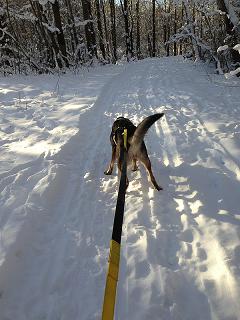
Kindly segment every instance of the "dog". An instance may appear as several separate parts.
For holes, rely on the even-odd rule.
[[[140,161],[145,167],[149,175],[149,177],[154,188],[159,191],[162,190],[162,187],[158,185],[154,176],[152,172],[150,159],[149,159],[146,146],[143,139],[149,128],[159,119],[163,117],[164,113],[159,113],[146,117],[137,127],[128,119],[123,117],[119,117],[114,121],[111,132],[110,136],[110,140],[112,148],[112,155],[110,163],[107,169],[104,173],[106,175],[111,175],[114,167],[115,160],[117,159],[119,173],[121,173],[122,168],[122,164],[121,149],[123,146],[123,133],[124,129],[127,129],[127,162],[128,166],[132,161],[132,171],[136,171],[138,169],[137,165],[137,161]],[[126,178],[127,187],[129,185],[128,178]]]

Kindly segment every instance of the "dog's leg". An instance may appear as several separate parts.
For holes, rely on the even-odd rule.
[[[112,146],[112,156],[111,161],[108,167],[108,169],[103,173],[106,175],[111,175],[113,170],[114,165],[116,158],[116,146]]]
[[[159,191],[164,189],[162,187],[158,185],[152,172],[150,159],[147,157],[149,156],[142,158],[141,157],[141,162],[143,163],[147,170],[151,181],[155,189],[156,189]]]
[[[132,161],[132,171],[137,171],[138,169],[136,162],[136,161],[135,157]]]

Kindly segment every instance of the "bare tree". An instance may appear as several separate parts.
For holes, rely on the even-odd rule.
[[[177,8],[175,4],[174,9],[174,20],[173,25],[174,23],[174,29],[173,27],[174,31],[174,34],[178,33],[177,32]],[[173,55],[176,56],[177,54],[177,42],[174,42]]]
[[[117,52],[116,35],[116,25],[115,8],[115,1],[113,0],[109,0],[110,6],[110,10],[111,26],[111,30],[112,48],[112,62],[115,63],[116,63],[117,59]]]
[[[78,42],[79,44],[77,33],[74,16],[73,12],[72,3],[70,0],[65,0],[65,4],[67,9],[67,13],[68,17],[70,30],[71,40],[72,49],[74,56],[78,46]],[[79,58],[81,57],[78,54]]]
[[[109,34],[107,26],[107,20],[105,10],[105,6],[103,0],[100,0],[100,6],[103,18],[104,29],[105,37],[105,41],[104,45],[106,52],[107,60],[110,61],[110,55],[109,38]],[[115,61],[116,63],[116,58]]]
[[[155,57],[156,55],[156,22],[155,18],[156,12],[156,4],[155,0],[152,0],[152,56]]]
[[[85,31],[87,46],[89,57],[92,58],[95,56],[97,58],[96,39],[93,22],[92,12],[91,8],[91,4],[90,0],[82,0],[82,4],[83,16],[85,24]]]
[[[136,48],[137,58],[140,59],[141,57],[141,48],[140,43],[141,45],[140,32],[140,21],[139,4],[139,0],[137,0],[136,5],[136,21],[137,19],[136,24]]]
[[[124,2],[123,4],[121,0],[121,3],[122,11],[124,19],[125,33],[126,52],[127,62],[132,56],[132,52],[130,42],[129,22],[128,2],[127,0],[124,0]]]
[[[100,49],[104,60],[106,59],[105,46],[104,47],[103,36],[103,31],[102,27],[101,16],[100,5],[99,0],[95,0],[96,13],[97,17],[98,36]]]
[[[230,4],[228,0],[228,6],[227,6],[225,1],[223,0],[217,0],[217,4],[219,9],[223,12],[225,13],[224,16],[224,21],[226,30],[226,34],[225,43],[227,43],[229,47],[230,54],[234,64],[239,63],[240,61],[240,56],[239,52],[233,49],[234,46],[240,42],[240,31],[239,26],[240,22],[238,18],[237,20],[236,17],[235,12],[233,15],[233,7],[232,9],[231,7],[232,11],[230,15]],[[240,11],[240,6],[239,4],[238,10]]]
[[[57,28],[57,32],[56,30],[58,44],[62,57],[62,58],[65,63],[66,67],[70,66],[67,58],[66,45],[62,27],[61,17],[60,12],[59,4],[58,0],[55,0],[52,4],[52,8],[54,17],[55,27]]]
[[[83,64],[94,58],[114,63],[125,54],[128,60],[135,56],[139,59],[149,56],[153,57],[166,54],[167,56],[181,54],[199,59],[211,59],[219,62],[218,56],[223,57],[222,61],[226,64],[225,70],[229,69],[234,70],[240,65],[240,57],[238,51],[233,49],[235,45],[240,43],[240,5],[238,0],[165,0],[160,1],[152,0],[63,0],[0,0],[0,63],[1,71],[5,68],[11,69],[15,72],[23,72],[20,70],[37,70],[41,72],[51,72],[51,70],[75,65],[79,61]],[[228,49],[217,54],[217,49],[227,43]],[[216,5],[220,13],[216,12]]]

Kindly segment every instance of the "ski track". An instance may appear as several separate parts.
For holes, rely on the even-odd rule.
[[[150,320],[238,320],[240,312],[239,302],[240,282],[240,225],[239,212],[234,204],[240,196],[240,176],[239,161],[224,142],[224,115],[224,106],[229,104],[227,92],[220,93],[219,86],[206,81],[202,67],[177,58],[169,60],[163,59],[150,59],[120,67],[117,73],[105,82],[94,105],[79,116],[79,131],[54,156],[40,157],[36,160],[16,167],[0,176],[1,204],[8,203],[0,218],[0,225],[6,225],[12,207],[12,222],[20,220],[18,233],[6,256],[0,258],[4,262],[0,266],[0,320],[78,320],[100,319],[104,291],[110,240],[118,187],[116,168],[112,176],[104,176],[103,172],[110,159],[109,135],[114,118],[121,115],[128,117],[137,124],[146,116],[155,112],[165,112],[165,116],[150,129],[145,139],[155,176],[164,190],[160,192],[153,190],[149,182],[144,168],[140,166],[138,172],[128,172],[130,183],[127,193],[122,241],[120,273],[115,319]],[[219,104],[221,126],[216,129],[211,127],[211,118],[216,116],[216,100]],[[1,232],[0,242],[3,247],[15,236],[8,234],[6,229],[3,237]],[[238,125],[234,121],[235,113],[232,109],[232,125]],[[198,84],[190,87],[194,81]]]

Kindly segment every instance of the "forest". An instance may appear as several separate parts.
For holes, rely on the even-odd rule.
[[[222,73],[232,72],[237,75],[240,71],[240,0],[122,0],[118,1],[114,0],[0,0],[0,73],[5,75],[17,73],[22,74],[37,73],[52,73],[70,68],[77,68],[84,65],[88,66],[98,63],[104,64],[115,63],[121,60],[128,61],[150,57],[174,56],[179,55],[196,60],[201,60],[215,63],[217,72]]]
[[[0,0],[0,320],[172,320],[240,320],[240,119],[240,4],[240,0]],[[105,296],[110,298],[111,317],[103,316]],[[122,131],[129,122],[127,146],[122,150]],[[112,291],[105,295],[105,283],[112,284]],[[120,205],[125,213],[115,210]],[[124,151],[124,167],[120,150]],[[127,176],[128,186],[122,185]],[[159,119],[150,124],[149,119]]]

